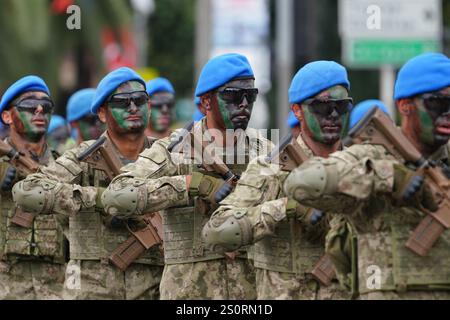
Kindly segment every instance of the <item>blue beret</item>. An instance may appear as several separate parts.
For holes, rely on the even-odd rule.
[[[147,82],[147,92],[150,96],[156,93],[161,92],[168,92],[174,94],[175,94],[175,91],[172,85],[169,80],[165,78],[159,77]]]
[[[66,125],[66,121],[62,116],[56,115],[52,115],[47,132],[49,134],[53,132],[54,130],[58,128]]]
[[[287,123],[290,128],[292,128],[296,126],[300,125],[300,124],[293,111],[290,111],[288,116]]]
[[[437,91],[450,85],[450,59],[445,55],[438,53],[425,53],[410,59],[399,71],[396,82],[394,92],[394,98],[395,100],[412,97],[423,93]]]
[[[350,90],[350,84],[347,75],[346,69],[341,65],[333,61],[316,61],[307,64],[299,70],[292,80],[289,90],[289,101],[291,104],[300,103],[307,99],[316,95],[326,89],[337,85],[341,85]]]
[[[350,114],[350,126],[349,124],[350,129],[354,127],[365,115],[373,106],[375,106],[382,110],[383,112],[389,116],[390,116],[389,112],[387,108],[383,103],[382,101],[374,99],[369,99],[371,100],[366,100],[359,103],[353,108]]]
[[[213,58],[206,63],[201,72],[197,85],[195,95],[198,97],[225,84],[226,83],[236,78],[254,78],[254,73],[246,57],[240,54],[235,53],[231,53],[218,56]]]
[[[50,95],[50,92],[44,80],[37,76],[32,75],[26,76],[20,79],[11,85],[4,93],[0,102],[0,113],[7,109],[12,100],[14,100],[18,96],[23,93],[31,91],[39,91],[44,92],[48,95]]]
[[[195,105],[197,106],[201,104],[201,100],[200,97],[195,97],[194,100]]]
[[[197,108],[193,115],[192,120],[196,121],[200,121],[205,115],[198,109]]]
[[[67,121],[70,122],[78,120],[90,113],[91,109],[91,104],[95,94],[95,89],[91,88],[85,88],[87,89],[82,89],[74,93],[69,99],[67,105]]]
[[[96,114],[100,107],[111,94],[123,83],[129,81],[137,81],[141,83],[146,86],[145,82],[136,72],[131,69],[127,67],[121,67],[107,74],[99,83],[97,87],[95,95],[91,107],[91,112]]]

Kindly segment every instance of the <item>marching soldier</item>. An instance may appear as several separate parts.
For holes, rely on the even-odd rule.
[[[1,205],[0,228],[0,299],[61,299],[63,289],[67,243],[64,236],[63,229],[68,222],[53,214],[29,219],[25,221],[13,202],[11,190],[15,182],[22,180],[28,174],[37,170],[39,165],[45,165],[53,163],[56,155],[51,151],[46,142],[45,137],[54,107],[48,87],[42,79],[36,76],[27,76],[22,78],[9,87],[4,94],[0,103],[1,122],[9,126],[10,134],[1,144],[0,159],[0,182],[1,186],[0,201]]]
[[[252,161],[239,181],[235,190],[224,200],[203,229],[203,235],[207,244],[219,251],[235,250],[242,246],[253,244],[257,294],[258,299],[329,299],[350,298],[337,282],[332,282],[332,274],[322,284],[311,275],[315,266],[324,254],[325,244],[325,235],[329,228],[326,219],[316,221],[322,213],[307,207],[299,206],[297,202],[286,197],[282,189],[282,184],[289,172],[280,161],[278,156],[290,146],[297,146],[300,154],[307,158],[317,155],[324,157],[333,152],[342,148],[341,138],[346,135],[352,99],[347,95],[350,85],[345,68],[333,61],[317,61],[308,64],[298,71],[291,84],[289,92],[289,99],[293,113],[300,123],[301,131],[297,138],[290,135],[289,143],[293,138],[295,143],[288,145],[283,144],[268,157],[262,156]]]
[[[267,153],[271,144],[253,129],[247,127],[258,91],[254,86],[254,75],[247,58],[239,54],[226,54],[212,59],[204,66],[197,85],[196,96],[200,97],[202,106],[206,112],[206,117],[194,124],[192,129],[185,130],[184,138],[176,146],[170,141],[180,141],[180,132],[176,132],[169,138],[159,140],[149,149],[144,151],[135,163],[123,168],[124,173],[117,177],[105,192],[102,198],[106,211],[111,215],[121,219],[131,216],[138,216],[145,212],[163,210],[165,267],[161,283],[161,299],[255,299],[255,281],[253,267],[249,261],[245,250],[224,255],[215,253],[207,249],[201,238],[201,230],[220,200],[231,190],[231,184],[246,167],[250,157],[263,153]],[[203,157],[198,163],[189,152],[194,144],[193,139],[201,142],[203,156],[211,146],[221,154],[208,164]],[[232,163],[225,162],[227,153],[233,159]],[[218,157],[223,163],[219,165]],[[243,159],[240,163],[236,158]],[[231,137],[225,135],[231,132]]]
[[[164,78],[157,78],[147,82],[147,93],[149,94],[151,106],[151,111],[149,124],[146,130],[146,135],[160,139],[169,136],[171,133],[170,126],[172,122],[172,114],[175,104],[175,91],[170,81]]]
[[[107,130],[102,136],[102,140],[84,142],[76,148],[66,152],[52,164],[31,175],[14,186],[14,200],[23,210],[30,211],[41,217],[47,217],[50,213],[69,217],[70,262],[67,267],[65,298],[72,299],[159,299],[159,284],[163,268],[162,254],[156,246],[147,251],[124,270],[108,262],[112,252],[130,237],[133,225],[127,222],[118,222],[111,219],[104,214],[100,199],[101,194],[121,166],[135,161],[142,150],[149,147],[153,141],[143,135],[149,119],[149,100],[144,81],[139,75],[129,68],[119,68],[105,76],[98,85],[91,107],[93,113],[98,114],[99,119],[106,124]],[[100,169],[97,162],[81,161],[91,153],[94,144],[107,153],[95,153],[94,160],[100,161],[99,157],[105,157],[109,166]],[[105,141],[99,146],[98,141]],[[143,224],[142,220],[135,223]]]
[[[357,233],[357,256],[359,291],[361,299],[450,299],[450,270],[448,266],[450,259],[450,233],[443,228],[440,237],[435,237],[436,228],[430,236],[428,227],[437,223],[422,208],[448,216],[448,209],[442,208],[448,201],[448,191],[432,192],[432,181],[427,173],[432,171],[447,181],[447,176],[443,173],[449,164],[450,110],[450,60],[443,54],[427,53],[416,57],[407,62],[399,72],[395,87],[396,104],[401,116],[401,131],[396,129],[388,118],[382,123],[389,128],[379,132],[398,132],[389,135],[387,143],[381,146],[379,141],[350,147],[346,150],[334,153],[328,159],[314,158],[291,172],[284,184],[285,192],[303,204],[310,205],[322,210],[332,209],[347,215]],[[418,154],[421,163],[433,162],[426,170],[413,171],[404,165],[405,160],[411,160],[402,150],[406,149],[412,154]],[[370,139],[376,126],[372,125],[364,139]],[[446,184],[434,184],[434,191]],[[447,197],[437,201],[436,196]],[[384,115],[379,111],[378,120]],[[400,141],[402,132],[405,138]]]

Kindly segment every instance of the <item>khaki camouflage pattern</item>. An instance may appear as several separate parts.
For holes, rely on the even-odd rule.
[[[350,299],[350,295],[345,292],[339,285],[338,283],[334,282],[328,287],[321,286],[311,275],[299,275],[256,268],[256,284],[257,296],[259,300],[331,300]]]
[[[107,300],[111,299],[118,300],[158,300],[160,296],[159,293],[159,287],[163,270],[163,266],[152,266],[143,264],[133,263],[123,272],[107,263],[99,263],[96,261],[89,261],[71,260],[68,265],[65,281],[64,295],[64,299],[69,300]],[[76,276],[76,270],[80,270],[80,278],[74,279]]]
[[[139,215],[149,211],[161,211],[164,224],[164,231],[165,269],[161,283],[161,297],[165,299],[225,299],[229,298],[250,299],[255,299],[254,284],[239,290],[236,294],[232,292],[227,293],[227,286],[222,285],[223,289],[216,288],[218,280],[224,283],[240,283],[242,275],[238,272],[227,272],[224,256],[215,254],[205,249],[200,234],[202,228],[215,208],[207,206],[198,206],[203,201],[195,201],[188,196],[188,191],[186,187],[186,176],[199,169],[191,159],[187,159],[182,152],[175,150],[170,154],[166,149],[172,140],[177,138],[179,131],[175,131],[170,137],[158,140],[151,148],[144,151],[136,162],[122,168],[123,173],[115,178],[107,189],[117,193],[122,189],[133,186],[138,189],[137,209],[130,215]],[[268,151],[272,148],[271,142],[257,134],[255,139],[250,141],[245,149],[251,156],[261,148]],[[195,134],[200,133],[204,134],[204,139],[213,141],[208,134],[205,119],[195,124],[193,130]],[[124,213],[119,209],[105,203],[105,209],[109,214],[123,217]],[[190,290],[178,289],[188,284],[192,286]],[[252,129],[247,129],[246,133],[250,135],[256,132]],[[248,282],[255,277],[247,274]],[[248,270],[247,265],[244,269],[239,266],[238,270]],[[177,270],[186,270],[190,272],[180,272]]]
[[[0,300],[7,299],[25,299],[29,300],[40,299],[62,299],[65,267],[65,251],[68,246],[63,232],[67,227],[67,219],[61,219],[55,215],[36,217],[32,228],[28,229],[12,224],[10,220],[15,212],[15,206],[12,197],[11,191],[0,193],[0,204],[1,208],[0,217]],[[45,152],[39,160],[40,164],[54,163],[54,155],[47,145]],[[3,157],[0,162],[8,161],[7,157]],[[23,180],[20,176],[17,181]]]
[[[0,300],[59,300],[63,299],[63,291],[65,268],[64,264],[51,263],[43,261],[35,260],[26,261],[22,260],[12,262],[0,261]]]
[[[165,267],[160,287],[162,300],[173,300],[192,299],[197,300],[204,299],[227,300],[252,300],[256,299],[255,284],[255,273],[251,262],[247,259],[237,258],[233,260],[227,259],[219,259],[193,263],[183,263],[167,265]]]
[[[130,234],[124,223],[119,226],[112,226],[110,217],[104,213],[101,208],[96,208],[96,194],[99,187],[106,187],[110,181],[103,172],[93,169],[88,163],[78,161],[79,155],[96,141],[92,140],[84,142],[74,149],[67,151],[52,164],[42,168],[36,173],[28,176],[24,181],[24,189],[30,189],[41,186],[46,186],[47,190],[51,191],[55,200],[52,204],[51,211],[68,218],[69,222],[69,228],[67,232],[70,245],[70,259],[67,272],[69,272],[69,267],[77,263],[80,264],[81,270],[82,290],[65,290],[64,299],[105,298],[129,299],[140,298],[158,298],[157,284],[162,274],[163,257],[160,251],[155,248],[150,249],[124,272],[114,267],[104,263],[113,250],[128,238]],[[136,289],[128,289],[134,283],[140,283]],[[121,157],[123,163],[128,161]],[[99,273],[104,271],[104,277]],[[150,138],[146,143],[150,145]]]
[[[404,246],[411,233],[424,217],[424,213],[413,207],[394,207],[390,195],[393,191],[393,165],[398,162],[385,152],[381,146],[365,145],[355,145],[344,151],[338,152],[326,159],[316,158],[310,163],[306,163],[302,169],[320,162],[336,173],[338,178],[337,193],[317,197],[304,190],[299,193],[301,203],[325,210],[331,207],[347,216],[357,235],[358,279],[361,299],[374,298],[379,299],[392,297],[403,298],[413,297],[412,292],[418,293],[416,299],[421,297],[423,291],[427,292],[424,296],[440,295],[437,291],[450,291],[450,234],[448,230],[443,233],[426,257],[419,257]],[[429,159],[440,160],[448,163],[448,146],[444,146]]]
[[[246,219],[251,228],[248,239],[243,239],[243,245],[254,243],[252,250],[252,257],[255,266],[257,279],[257,299],[310,299],[323,298],[346,299],[350,296],[335,282],[328,288],[321,287],[309,274],[324,253],[325,241],[325,235],[328,230],[328,224],[325,218],[314,227],[305,219],[311,208],[298,206],[295,215],[287,217],[287,205],[288,199],[284,194],[282,187],[283,183],[289,172],[280,170],[279,164],[269,163],[265,157],[258,157],[251,162],[239,181],[235,190],[221,202],[221,206],[216,210],[204,229],[205,233],[211,232],[229,218],[234,216],[237,220]],[[296,140],[308,156],[313,157],[312,153],[300,136]]]

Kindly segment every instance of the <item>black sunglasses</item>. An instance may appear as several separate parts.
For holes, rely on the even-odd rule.
[[[316,114],[323,116],[329,116],[335,109],[339,115],[343,115],[349,112],[352,108],[353,104],[353,98],[337,99],[331,99],[323,100],[312,98],[304,101],[302,104],[308,105],[311,111]]]
[[[440,115],[446,113],[450,111],[450,96],[428,93],[430,94],[424,94],[417,97],[421,99],[424,101],[424,105],[427,110],[428,111],[436,115]]]
[[[168,98],[164,99],[160,98],[156,99],[152,98],[150,99],[151,107],[154,108],[161,108],[165,105],[169,106],[167,107],[169,108],[173,108],[175,105],[175,100],[172,98]]]
[[[218,91],[218,93],[221,99],[229,103],[233,103],[238,104],[243,100],[244,96],[246,97],[248,103],[254,103],[256,100],[258,93],[258,89],[256,88],[245,89],[235,88],[225,88],[225,89]]]
[[[14,106],[17,108],[18,111],[24,111],[28,112],[35,113],[38,107],[41,106],[43,110],[44,113],[52,113],[53,111],[54,105],[52,100],[48,99],[26,99],[18,101]]]
[[[109,98],[107,102],[110,107],[115,108],[128,108],[130,105],[132,100],[136,106],[140,106],[147,103],[149,101],[149,97],[146,91],[134,91],[136,92],[126,93],[120,93],[114,94]]]

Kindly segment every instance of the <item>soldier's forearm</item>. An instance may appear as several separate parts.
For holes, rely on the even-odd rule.
[[[19,182],[13,187],[13,194],[14,200],[18,206],[27,211],[39,214],[54,214],[71,215],[75,214],[82,208],[89,208],[95,206],[96,200],[97,188],[93,187],[84,187],[74,184],[62,183],[46,178],[39,177],[31,175],[26,179]]]
[[[252,244],[267,236],[273,236],[276,225],[281,221],[286,218],[286,207],[287,199],[284,198],[275,200],[268,201],[260,205],[249,208],[241,208],[225,205],[220,207],[212,216],[203,229],[203,237],[207,245],[211,246],[213,250],[220,251],[235,250],[243,246]]]
[[[143,214],[149,212],[154,212],[172,207],[188,205],[189,199],[186,184],[186,176],[163,177],[156,179],[145,179],[123,175],[119,178],[114,180],[108,187],[103,194],[102,201],[105,210],[108,214],[122,218],[126,218],[130,216]]]

